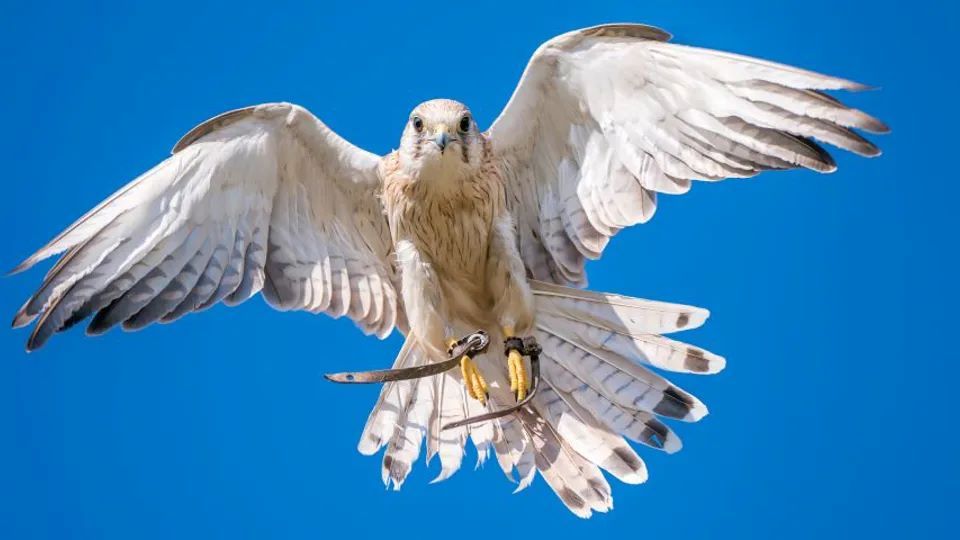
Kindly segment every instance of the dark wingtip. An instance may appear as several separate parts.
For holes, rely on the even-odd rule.
[[[31,258],[27,258],[17,265],[17,266],[6,272],[7,277],[15,275],[20,273],[28,269],[33,266],[34,262]]]
[[[882,152],[878,146],[872,142],[855,133],[851,132],[855,138],[859,141],[859,145],[850,148],[850,150],[861,157],[872,158],[880,156]]]
[[[21,308],[15,315],[11,324],[11,327],[15,329],[24,327],[34,320],[35,316],[27,314],[25,309]]]
[[[105,333],[114,325],[110,324],[103,324],[101,320],[99,323],[95,317],[87,327],[85,330],[85,335],[92,337],[103,335]]]
[[[863,128],[871,133],[883,135],[890,134],[892,131],[888,124],[880,120],[875,118],[871,118],[869,125]]]
[[[821,166],[817,167],[807,167],[822,173],[834,173],[837,169],[837,163],[831,154],[822,146],[813,140],[807,137],[799,136],[789,134],[787,135],[805,146],[815,154],[817,163]]]
[[[847,85],[842,89],[852,92],[863,92],[880,90],[880,87],[851,81],[851,84]]]
[[[832,172],[836,171],[838,167],[836,162],[832,155],[825,149],[818,145],[814,144],[815,149],[818,150],[819,156],[822,162],[825,166],[824,172]]]
[[[29,353],[34,351],[38,349],[44,345],[46,341],[46,338],[44,338],[39,335],[39,331],[43,326],[42,322],[36,326],[28,339],[26,343],[25,352]]]

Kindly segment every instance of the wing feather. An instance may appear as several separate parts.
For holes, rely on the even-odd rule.
[[[119,324],[131,331],[158,321],[167,322],[221,302],[235,306],[262,290],[267,301],[279,309],[300,309],[353,318],[363,330],[385,338],[398,320],[394,270],[389,257],[391,243],[379,197],[378,158],[347,143],[302,107],[278,102],[225,113],[195,128],[175,146],[173,155],[101,203],[15,269],[21,271],[52,255],[67,251],[16,315],[13,325],[22,327],[37,319],[27,349],[40,348],[53,334],[93,315],[88,332],[97,335]]]
[[[745,56],[668,43],[669,33],[645,25],[613,24],[565,33],[543,44],[532,57],[510,101],[487,133],[507,182],[508,203],[518,225],[519,247],[528,271],[535,279],[570,285],[585,285],[584,261],[600,257],[610,238],[623,228],[648,221],[655,213],[657,193],[678,194],[688,191],[692,181],[751,177],[762,171],[802,167],[829,173],[837,167],[831,156],[815,140],[868,157],[879,155],[879,148],[853,130],[881,133],[889,131],[883,123],[824,94],[820,90],[862,90],[867,87],[847,80]]]

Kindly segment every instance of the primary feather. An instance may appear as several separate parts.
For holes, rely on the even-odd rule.
[[[835,162],[813,139],[867,156],[878,156],[879,150],[851,129],[882,133],[889,129],[880,121],[824,95],[819,90],[863,90],[862,84],[740,55],[668,43],[669,33],[641,25],[601,25],[564,34],[543,44],[530,61],[510,101],[488,131],[495,151],[503,161],[509,202],[518,224],[520,249],[529,272],[535,279],[582,286],[586,280],[583,268],[585,260],[599,257],[614,234],[624,227],[649,220],[656,209],[656,193],[678,194],[688,191],[691,181],[751,177],[765,170],[803,167],[826,173],[835,170]]]
[[[302,309],[352,317],[366,331],[385,337],[397,322],[397,302],[393,269],[388,258],[391,246],[383,213],[374,195],[379,185],[376,157],[349,145],[302,108],[287,104],[268,104],[227,113],[200,126],[177,145],[172,156],[103,202],[15,269],[23,271],[46,257],[68,250],[33,297],[18,312],[14,324],[20,327],[40,317],[27,346],[30,350],[40,347],[55,333],[93,314],[89,332],[97,335],[120,323],[127,329],[138,329],[158,320],[170,321],[222,301],[233,306],[262,290],[268,302],[281,309]]]

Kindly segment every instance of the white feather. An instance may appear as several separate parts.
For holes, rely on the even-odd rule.
[[[17,315],[15,325],[22,326],[40,317],[27,348],[38,348],[57,331],[99,311],[89,331],[97,334],[121,322],[128,329],[140,328],[162,317],[167,321],[222,301],[233,306],[263,289],[267,300],[280,309],[326,310],[335,316],[349,314],[366,331],[385,337],[397,319],[393,269],[387,255],[392,249],[387,224],[375,192],[379,189],[378,158],[345,142],[307,111],[293,104],[265,104],[224,114],[196,127],[176,146],[174,154],[93,209],[18,267],[19,272],[54,254],[71,250]],[[169,295],[164,302],[153,302],[160,295],[176,292],[183,300],[175,304]],[[200,250],[207,238],[221,242]],[[165,290],[176,283],[177,291]]]
[[[882,133],[888,130],[882,122],[815,92],[819,89],[860,90],[866,87],[846,80],[744,56],[669,43],[669,34],[658,29],[636,24],[612,24],[572,31],[547,41],[535,52],[507,105],[489,129],[489,137],[507,180],[508,200],[519,227],[520,249],[530,274],[538,279],[583,286],[585,260],[598,258],[612,236],[624,227],[649,220],[656,209],[656,193],[685,193],[691,181],[749,177],[765,170],[804,167],[827,173],[836,168],[828,153],[807,139],[814,138],[866,156],[879,155],[879,150],[850,128]]]

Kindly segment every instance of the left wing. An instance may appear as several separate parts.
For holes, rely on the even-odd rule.
[[[656,209],[656,193],[681,194],[689,190],[691,180],[714,180],[753,176],[762,171],[802,167],[828,173],[836,169],[833,159],[812,138],[869,157],[880,155],[878,148],[848,128],[880,133],[889,131],[883,123],[862,112],[847,107],[818,90],[861,90],[865,87],[857,83],[744,56],[667,43],[670,34],[645,25],[619,24],[593,27],[564,34],[544,43],[531,59],[511,99],[487,133],[506,177],[507,201],[516,219],[521,253],[530,274],[536,279],[563,284],[584,285],[584,260],[598,258],[613,235],[624,227],[649,220]]]
[[[131,331],[155,322],[169,322],[222,301],[233,306],[260,292],[274,308],[351,317],[365,332],[384,337],[396,326],[405,324],[391,259],[392,244],[380,200],[379,157],[348,143],[303,107],[285,103],[269,103],[228,112],[203,123],[180,140],[172,155],[94,208],[15,269],[20,272],[49,257],[65,251],[36,292],[15,315],[15,328],[36,322],[26,349],[40,348],[52,335],[93,316],[87,333],[99,334],[118,324]]]

